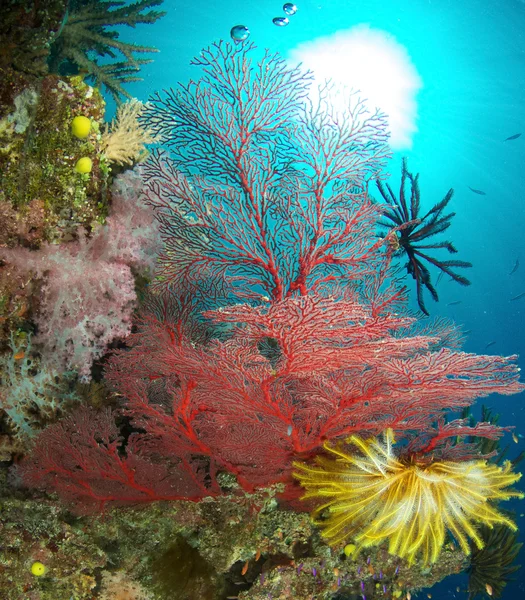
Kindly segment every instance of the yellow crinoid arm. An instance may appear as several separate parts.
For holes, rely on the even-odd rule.
[[[447,530],[451,532],[465,554],[470,554],[470,539],[481,549],[483,542],[477,530],[480,525],[502,524],[515,529],[513,521],[501,513],[491,502],[517,497],[522,498],[524,494],[508,488],[522,476],[512,471],[512,465],[508,462],[501,466],[477,460],[459,462],[453,461],[419,462],[399,459],[394,452],[394,433],[388,429],[381,439],[352,436],[346,440],[349,447],[325,445],[326,455],[317,457],[315,466],[294,462],[294,476],[306,490],[303,498],[319,499],[323,502],[314,512],[315,521],[322,529],[323,536],[333,545],[343,541],[354,541],[359,548],[388,543],[389,552],[405,558],[412,564],[419,556],[424,564],[434,563],[438,559],[444,544]],[[318,518],[323,511],[323,518]]]

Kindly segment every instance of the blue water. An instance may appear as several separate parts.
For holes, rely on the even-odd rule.
[[[228,39],[231,26],[242,24],[250,28],[250,39],[258,46],[290,57],[300,45],[363,25],[406,50],[406,54],[422,85],[410,110],[414,130],[405,146],[395,149],[389,170],[397,187],[401,157],[407,155],[410,171],[419,172],[423,206],[427,209],[442,198],[451,186],[456,190],[450,206],[457,214],[447,236],[459,249],[458,259],[471,261],[475,266],[465,273],[472,281],[471,287],[462,287],[444,277],[438,288],[441,302],[426,301],[431,313],[450,317],[470,331],[464,350],[481,354],[489,342],[496,342],[486,352],[508,355],[517,353],[525,357],[525,299],[509,301],[513,297],[525,291],[525,0],[371,0],[297,0],[298,10],[286,27],[276,27],[271,19],[285,15],[278,0],[215,0],[211,2],[190,2],[186,0],[164,0],[165,17],[154,25],[121,32],[124,39],[160,48],[153,63],[142,68],[144,81],[127,86],[131,94],[144,101],[153,92],[199,76],[199,70],[189,65],[190,59],[215,40]],[[502,416],[499,423],[513,425],[525,435],[525,394],[508,397],[492,396],[484,401]],[[465,590],[465,578],[447,580],[432,590],[433,598],[465,597],[464,591],[456,593],[456,585]],[[524,597],[525,577],[522,570],[504,592],[504,599]],[[515,455],[525,445],[525,439],[515,445],[508,434],[506,439]],[[518,514],[525,514],[525,501],[513,503]],[[392,84],[378,75],[375,80],[386,89]],[[522,264],[514,274],[509,274],[518,258]],[[503,140],[522,131],[524,136],[514,140]],[[518,522],[525,531],[525,518],[518,516]],[[484,191],[485,195],[473,193],[469,187]],[[525,563],[523,548],[518,562]],[[446,306],[460,300],[461,304]]]

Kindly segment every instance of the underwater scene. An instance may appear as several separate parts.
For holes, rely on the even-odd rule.
[[[525,192],[525,0],[298,0],[294,2],[267,0],[2,0],[0,11],[0,600],[458,600],[524,598],[525,459]]]

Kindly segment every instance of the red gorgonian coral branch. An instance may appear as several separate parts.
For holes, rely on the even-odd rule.
[[[489,357],[444,350],[430,355],[427,348],[437,340],[427,336],[400,337],[399,331],[411,325],[411,318],[389,314],[376,319],[364,305],[310,295],[289,299],[264,307],[236,306],[205,313],[213,322],[235,326],[226,340],[214,339],[199,345],[185,334],[187,313],[181,315],[182,321],[161,321],[150,315],[131,338],[131,349],[119,352],[110,365],[106,377],[126,399],[123,411],[136,431],[125,449],[129,460],[138,461],[146,471],[148,462],[157,468],[182,469],[191,482],[195,466],[206,466],[208,478],[203,494],[218,488],[210,473],[222,470],[233,472],[244,489],[288,480],[292,457],[305,457],[317,452],[325,440],[366,432],[375,435],[389,427],[408,436],[432,429],[436,416],[451,406],[467,406],[478,396],[493,392],[514,393],[521,390],[518,368],[499,357]],[[37,455],[46,457],[45,448],[53,445],[56,433],[50,427],[37,442]],[[166,497],[163,491],[167,474],[160,479],[160,490],[148,479],[152,498]],[[117,482],[120,487],[130,486],[135,495],[135,485],[124,472]],[[57,470],[51,486],[60,487],[61,472]],[[436,445],[445,434],[443,427],[436,434]],[[465,435],[475,435],[479,429],[465,428]],[[108,458],[107,444],[102,443],[104,461]],[[104,481],[107,468],[95,471]],[[126,462],[115,466],[118,472],[126,466]],[[65,429],[58,429],[58,437],[64,437]],[[75,472],[86,470],[82,462]],[[451,435],[462,435],[456,427]],[[490,434],[499,434],[493,425]],[[104,502],[118,501],[110,496]]]
[[[349,95],[346,113],[340,115],[332,108],[330,87],[322,91],[318,107],[306,102],[310,76],[287,66],[283,59],[266,53],[256,66],[251,63],[254,48],[218,44],[203,52],[195,63],[204,68],[205,75],[200,81],[154,97],[145,118],[157,134],[166,138],[171,154],[155,153],[145,168],[145,199],[157,209],[166,248],[160,258],[158,286],[178,286],[204,279],[228,279],[237,298],[282,300],[296,292],[306,294],[328,278],[355,280],[374,270],[381,260],[378,250],[384,243],[372,238],[379,211],[367,196],[368,181],[379,176],[389,154],[385,114],[369,110],[357,95]]]

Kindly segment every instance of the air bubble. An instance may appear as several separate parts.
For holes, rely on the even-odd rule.
[[[281,27],[283,27],[289,24],[289,22],[288,18],[284,17],[275,17],[272,22],[273,22],[274,25]]]
[[[297,8],[295,4],[291,3],[285,3],[283,6],[283,10],[286,14],[290,16],[294,15],[297,11]]]
[[[236,42],[240,42],[245,40],[250,36],[250,32],[247,26],[241,25],[237,25],[231,28],[230,37]]]

